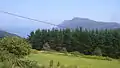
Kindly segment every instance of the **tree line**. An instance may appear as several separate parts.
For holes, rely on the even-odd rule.
[[[51,29],[42,29],[44,30],[37,29],[36,31],[32,31],[28,37],[28,41],[32,44],[32,48],[35,49],[39,50],[43,49],[45,44],[49,45],[49,48],[54,49],[52,50],[60,51],[64,49],[65,50],[66,48],[67,52],[72,52],[77,51],[86,55],[93,55],[106,56],[114,58],[119,58],[120,56],[120,29],[109,30],[105,29],[107,30],[101,30],[95,29],[97,30],[91,30],[83,29],[80,27],[81,28],[77,28],[72,30],[67,28],[68,29],[56,29],[54,28],[50,30]]]

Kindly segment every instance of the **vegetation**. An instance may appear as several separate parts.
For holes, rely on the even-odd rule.
[[[40,50],[42,49],[44,44],[47,42],[50,45],[46,47],[49,48],[50,48],[54,50],[62,52],[62,51],[66,50],[68,52],[72,52],[76,51],[82,53],[86,55],[93,55],[109,57],[115,58],[119,58],[120,56],[120,29],[112,30],[91,30],[89,31],[85,29],[79,28],[78,28],[74,30],[66,29],[60,30],[62,29],[54,29],[54,28],[51,30],[41,30],[39,29],[34,32],[31,32],[28,38],[28,41],[32,44],[32,48],[35,49]]]
[[[18,37],[5,37],[1,39],[0,42],[0,63],[2,63],[3,64],[1,68],[35,68],[33,67],[37,68],[38,65],[32,61],[26,60],[24,57],[30,54],[31,50],[30,52],[31,48],[31,45],[25,41],[26,40]]]
[[[98,56],[102,56],[102,52],[100,48],[96,47],[93,53],[94,55]]]
[[[78,68],[76,67],[81,68],[119,68],[120,66],[120,65],[119,61],[118,61],[114,59],[111,60],[113,61],[105,60],[102,59],[107,58],[105,57],[99,56],[101,57],[97,56],[89,56],[91,55],[87,56],[89,55],[83,55],[85,56],[79,55],[78,57],[74,56],[66,55],[68,56],[63,55],[61,55],[65,53],[60,54],[62,53],[54,52],[48,53],[50,52],[46,53],[48,52],[41,52],[38,54],[32,54],[27,58],[30,60],[35,60],[36,61],[40,64],[42,64],[39,66],[43,66],[45,68],[49,68],[49,66],[53,66],[53,68],[58,68],[56,67],[57,65],[61,67],[61,68],[65,68],[63,67],[68,68]]]
[[[48,30],[39,30],[39,29],[34,32],[31,32],[27,40],[19,37],[5,37],[0,39],[0,68],[78,68],[78,67],[82,68],[86,68],[90,67],[95,68],[101,68],[101,66],[103,66],[102,68],[118,68],[119,66],[119,61],[115,60],[117,58],[118,60],[120,57],[120,31],[119,29],[113,30],[91,30],[93,31],[83,30],[82,28],[78,28],[74,30],[66,29],[60,30],[56,29]],[[57,52],[58,50],[59,52],[59,53]],[[99,62],[99,64],[96,63]],[[113,59],[114,57],[115,59]],[[49,63],[48,61],[49,59]],[[36,61],[33,61],[34,60]]]
[[[32,46],[25,41],[25,40],[18,37],[5,37],[1,39],[0,42],[0,51],[3,52],[5,51],[6,52],[14,55],[20,58],[30,54],[31,47]]]

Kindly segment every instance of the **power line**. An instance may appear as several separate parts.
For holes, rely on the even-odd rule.
[[[20,15],[19,15],[12,13],[4,11],[2,11],[0,10],[1,13],[7,14],[18,17],[30,20],[43,23],[55,26],[61,27],[65,28],[65,27],[54,24],[53,24],[49,22],[42,21],[35,19],[27,17]],[[62,44],[63,42],[63,36],[62,38]]]
[[[0,10],[1,13],[7,14],[18,17],[30,20],[43,23],[55,26],[61,27],[65,28],[65,27],[51,23],[50,22],[40,21],[40,20],[27,17],[20,15],[19,15],[12,13]]]

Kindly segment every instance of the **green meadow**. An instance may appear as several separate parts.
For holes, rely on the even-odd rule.
[[[53,60],[54,61],[54,65],[58,65],[57,64],[59,61],[60,65],[69,66],[79,66],[79,68],[120,68],[120,61],[113,59],[112,60],[112,61],[105,60],[95,59],[88,58],[80,56],[78,57],[72,56],[68,56],[64,55],[57,53],[59,54],[55,53],[46,53],[42,52],[38,54],[31,54],[28,58],[28,59],[37,61],[39,64],[45,65],[49,65],[50,60]]]

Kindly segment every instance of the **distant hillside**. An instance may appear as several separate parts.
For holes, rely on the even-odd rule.
[[[66,20],[64,21],[60,24],[58,25],[61,26],[62,26],[66,28],[70,28],[75,29],[73,28],[81,27],[89,29],[97,29],[95,28],[100,29],[111,29],[120,28],[120,24],[119,24],[115,22],[101,22],[92,20],[85,18],[80,18],[76,17],[71,20]],[[58,27],[60,28],[62,27]]]
[[[7,36],[18,36],[19,38],[19,36],[15,34],[9,33],[5,31],[0,30],[0,38]]]

